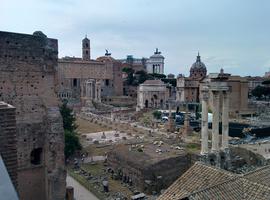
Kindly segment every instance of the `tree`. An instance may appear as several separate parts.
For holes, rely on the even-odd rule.
[[[127,85],[132,85],[134,81],[134,76],[133,78],[134,70],[133,69],[128,67],[125,67],[121,70],[127,74],[127,78],[126,81]]]
[[[70,131],[71,132],[75,132],[75,131],[77,127],[76,122],[75,124],[76,119],[72,113],[73,112],[72,109],[68,108],[67,103],[68,102],[64,102],[60,108],[60,112],[62,116],[63,120],[63,124],[64,130]]]
[[[269,87],[261,86],[260,85],[258,86],[254,89],[252,91],[252,95],[258,98],[259,99],[260,99],[264,96],[267,97],[265,96],[270,96],[270,89]]]
[[[76,120],[76,119],[72,113],[73,112],[72,109],[68,108],[67,103],[68,102],[64,102],[60,108],[60,112],[62,116],[63,120],[63,126],[65,134],[65,154],[66,158],[67,158],[74,154],[76,150],[81,150],[81,146],[78,135],[77,136],[76,130],[77,126],[75,122]]]
[[[166,77],[166,75],[162,74],[153,73],[148,75],[152,76],[153,78],[160,79],[165,79]]]
[[[268,86],[266,85],[270,85],[270,79],[268,79],[264,81],[263,80],[262,84]]]
[[[134,74],[138,75],[138,84],[140,84],[147,80],[148,79],[148,75],[147,74],[144,70],[139,70],[141,71],[138,71]]]
[[[65,154],[66,158],[71,157],[69,156],[73,155],[76,150],[81,150],[81,145],[79,141],[79,138],[75,132],[71,132],[67,130],[65,130]]]
[[[152,113],[154,117],[154,118],[159,119],[161,119],[161,115],[162,115],[161,111],[156,110]]]

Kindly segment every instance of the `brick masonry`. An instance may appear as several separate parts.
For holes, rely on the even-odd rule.
[[[3,102],[0,102],[0,153],[3,159],[14,186],[17,187],[17,167],[18,169],[17,162],[17,147],[16,130],[16,126],[15,109],[14,107]]]
[[[49,39],[42,32],[37,32],[32,35],[4,32],[0,32],[0,101],[4,101],[16,107],[17,144],[18,168],[18,191],[21,200],[45,200],[50,199],[57,200],[64,199],[65,191],[65,181],[66,173],[64,163],[64,137],[62,123],[62,119],[58,107],[59,103],[56,94],[56,87],[58,84],[57,77],[58,43],[56,39]]]

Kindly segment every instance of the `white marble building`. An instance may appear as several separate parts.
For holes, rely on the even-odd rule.
[[[160,53],[158,50],[157,48],[156,51],[155,50],[154,55],[150,56],[150,57],[146,62],[147,72],[150,73],[164,74],[164,58],[165,60],[164,56],[161,55],[161,51]]]

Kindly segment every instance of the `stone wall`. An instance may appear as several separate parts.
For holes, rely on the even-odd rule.
[[[18,169],[17,162],[17,145],[16,130],[16,126],[15,109],[14,107],[3,102],[0,102],[0,153],[6,166],[7,170],[12,181],[14,186],[17,187],[17,167]]]
[[[17,133],[18,146],[17,150],[18,154],[18,190],[20,199],[24,200],[41,199],[39,200],[51,199],[56,200],[64,199],[65,191],[65,175],[66,177],[64,162],[64,137],[61,117],[58,108],[59,102],[56,95],[56,86],[58,85],[57,74],[58,45],[57,40],[48,38],[43,34],[39,32],[32,35],[4,32],[0,32],[0,99],[16,107]]]
[[[139,153],[142,154],[140,158],[135,158],[137,157],[130,158],[131,154],[129,152],[127,147],[119,146],[108,154],[108,162],[109,166],[114,170],[114,174],[121,173],[120,180],[131,180],[133,185],[139,190],[150,194],[154,191],[158,192],[162,189],[166,188],[170,185],[188,169],[193,161],[190,155],[185,153],[181,154],[177,156],[169,157],[164,156],[164,158],[157,162],[152,162],[149,160],[153,159],[148,157],[148,159],[142,162],[142,157],[145,157],[144,153]]]

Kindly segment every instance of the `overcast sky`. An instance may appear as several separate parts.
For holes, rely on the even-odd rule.
[[[270,0],[264,0],[20,0],[0,0],[0,30],[32,34],[35,30],[41,30],[49,37],[58,39],[59,49],[59,57],[66,56],[81,56],[81,41],[86,33],[91,42],[91,55],[94,59],[104,54],[107,48],[114,58],[124,58],[130,54],[137,58],[148,57],[152,55],[157,46],[165,57],[165,73],[183,74],[188,75],[189,69],[196,58],[197,52],[200,51],[201,59],[206,65],[209,72],[218,72],[222,66],[228,73],[243,75],[264,75],[264,72],[270,69]]]

